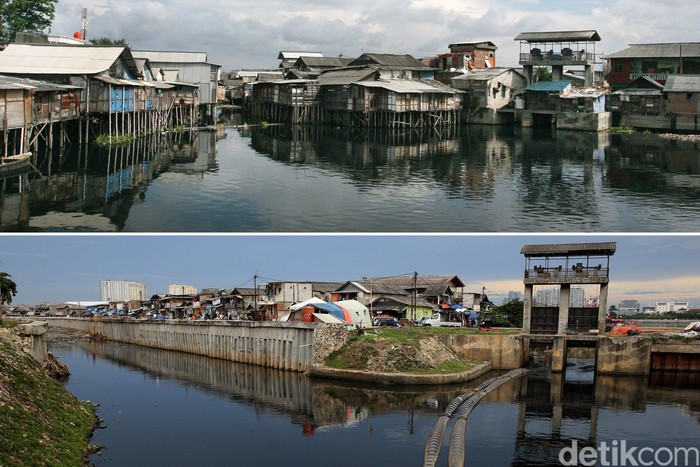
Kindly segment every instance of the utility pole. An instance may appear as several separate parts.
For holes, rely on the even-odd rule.
[[[81,16],[82,24],[81,39],[86,42],[87,42],[87,36],[88,14],[88,9],[86,8],[82,8],[82,18]]]
[[[413,282],[412,307],[412,316],[411,318],[414,323],[416,318],[417,296],[417,279],[418,273],[414,271]]]
[[[254,310],[253,312],[254,320],[258,320],[258,316],[257,295],[257,275],[254,275]]]

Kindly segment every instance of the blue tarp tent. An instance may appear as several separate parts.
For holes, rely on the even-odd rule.
[[[335,304],[331,303],[314,303],[309,305],[312,306],[316,309],[326,312],[345,322],[352,323],[351,317],[347,315],[347,313],[345,309]]]

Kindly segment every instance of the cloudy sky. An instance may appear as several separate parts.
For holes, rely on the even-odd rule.
[[[611,260],[610,304],[617,304],[622,299],[636,298],[644,305],[663,299],[686,300],[700,307],[700,270],[696,261],[700,256],[700,236],[634,236],[602,235],[575,236],[445,235],[396,236],[374,235],[253,235],[173,236],[155,235],[41,235],[0,235],[0,271],[8,272],[17,284],[19,292],[12,303],[33,305],[46,301],[52,302],[100,300],[100,280],[129,280],[145,283],[149,294],[166,293],[170,284],[184,284],[202,288],[251,287],[254,274],[261,276],[260,282],[281,280],[298,281],[342,281],[402,274],[457,274],[466,284],[467,291],[479,292],[483,286],[491,299],[497,303],[511,290],[523,291],[522,279],[525,261],[519,250],[525,244],[617,241],[617,251]]]
[[[86,7],[89,13],[88,38],[107,37],[114,39],[124,38],[134,49],[201,51],[208,52],[209,61],[221,65],[224,71],[245,68],[276,68],[279,64],[277,57],[280,50],[320,51],[327,56],[355,57],[365,52],[410,54],[418,58],[446,52],[449,43],[488,40],[498,45],[497,64],[503,66],[517,66],[519,45],[512,39],[521,32],[532,31],[597,30],[602,39],[596,46],[596,53],[611,53],[633,43],[697,41],[697,21],[700,11],[698,0],[670,0],[666,2],[647,0],[517,0],[495,0],[487,2],[472,0],[353,0],[317,0],[298,2],[271,0],[167,0],[59,0],[51,33],[70,36],[81,28],[81,8]]]

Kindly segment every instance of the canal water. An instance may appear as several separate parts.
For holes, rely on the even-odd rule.
[[[426,439],[449,402],[481,381],[459,385],[419,387],[378,387],[311,378],[305,375],[250,366],[198,356],[113,343],[51,344],[51,351],[70,367],[71,375],[65,387],[79,398],[99,404],[98,413],[104,425],[95,432],[93,443],[104,446],[100,453],[89,458],[97,466],[378,466],[422,466]],[[526,466],[559,465],[587,447],[598,453],[598,465],[609,465],[614,452],[647,449],[641,462],[656,459],[661,466],[676,448],[700,449],[700,386],[697,375],[656,374],[649,378],[593,376],[587,365],[574,362],[563,378],[537,366],[525,377],[512,380],[486,396],[476,407],[467,421],[465,466]],[[437,466],[446,466],[451,423],[448,427]],[[689,465],[699,465],[691,453]]]
[[[127,147],[104,149],[71,146],[51,154],[39,150],[30,174],[2,181],[0,197],[0,228],[5,231],[231,232],[700,232],[700,142],[669,140],[650,134],[616,135],[490,126],[471,126],[440,132],[370,130],[364,131],[328,127],[248,126],[238,121],[209,132],[170,134],[141,139]]]

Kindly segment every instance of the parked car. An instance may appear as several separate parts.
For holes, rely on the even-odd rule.
[[[373,322],[373,326],[377,327],[386,326],[396,327],[400,327],[400,324],[396,318],[390,317],[392,318],[376,318]]]
[[[446,314],[436,313],[430,317],[425,319],[424,324],[425,326],[440,327],[462,327],[464,324],[460,321],[449,321]]]
[[[479,324],[480,327],[490,328],[507,327],[511,327],[511,324],[507,321],[502,319],[498,319],[492,315],[488,314],[483,316],[483,317]]]

